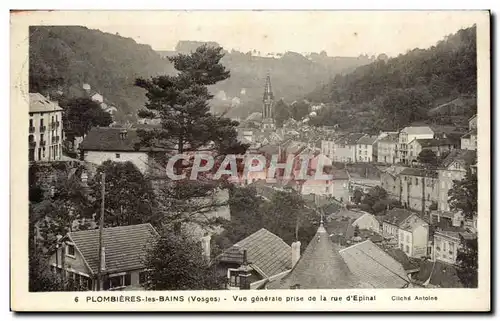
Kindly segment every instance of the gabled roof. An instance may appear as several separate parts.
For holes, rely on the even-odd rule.
[[[399,175],[403,175],[421,177],[426,177],[435,178],[439,175],[436,171],[424,169],[422,168],[414,168],[408,167],[401,171]]]
[[[358,139],[357,144],[370,145],[372,145],[377,139],[377,137],[375,136],[364,135],[364,136]]]
[[[400,224],[410,216],[414,214],[414,213],[406,209],[396,208],[392,208],[394,209],[389,210],[385,216],[384,217],[382,221],[390,224],[399,226]]]
[[[446,139],[416,139],[416,141],[420,146],[424,148],[429,147],[433,147],[449,145],[453,145],[453,144],[450,140]]]
[[[392,257],[401,264],[406,271],[412,271],[419,270],[419,265],[408,257],[404,251],[398,248],[388,248],[384,250],[386,251],[385,252]]]
[[[284,289],[289,289],[298,286],[302,289],[337,289],[360,288],[368,288],[372,286],[362,282],[350,271],[348,266],[344,261],[337,248],[330,239],[326,229],[321,225],[313,238],[310,242],[299,260],[293,268],[292,271],[279,281],[270,283],[269,288]]]
[[[463,138],[467,139],[470,138],[472,136],[477,136],[477,129],[473,129],[471,130],[462,136],[460,137]]]
[[[476,163],[477,161],[477,156],[476,151],[472,150],[468,150],[454,149],[448,155],[442,162],[442,166],[446,168],[450,166],[453,162],[457,161],[458,162],[465,168],[467,164],[471,165]]]
[[[372,242],[369,240],[353,245],[340,251],[342,257],[354,275],[366,283],[370,284],[375,288],[402,288],[407,286],[410,282],[402,265],[397,261]]]
[[[159,235],[150,223],[143,224],[113,227],[103,229],[103,246],[105,249],[105,265],[107,273],[135,270],[144,268],[144,258],[146,247],[159,236]],[[97,273],[99,265],[99,229],[68,232],[68,238],[73,242],[93,273]]]
[[[218,261],[235,263],[239,264],[243,263],[243,250],[247,250],[247,258],[249,263],[264,273],[263,277],[267,278],[291,269],[292,265],[291,260],[291,247],[276,235],[263,228],[244,239],[238,242],[225,251],[218,257]]]
[[[339,137],[340,138],[335,139],[335,144],[352,145],[356,145],[358,140],[366,134],[360,133],[349,133],[344,135]]]
[[[81,150],[98,151],[162,151],[163,149],[159,148],[139,147],[140,139],[136,129],[131,128],[127,129],[122,128],[102,127],[94,127],[89,132],[82,142],[79,147]],[[123,138],[122,133],[127,133]]]
[[[349,218],[355,220],[356,220],[366,214],[370,214],[369,213],[362,211],[357,211],[349,210],[345,208],[341,208],[338,212],[333,215],[334,218],[343,218],[341,217]]]
[[[417,283],[422,284],[429,280],[429,284],[435,286],[443,288],[462,288],[463,285],[458,277],[456,268],[452,265],[436,260],[435,262],[427,261],[423,261],[420,266],[420,271],[412,277]]]
[[[432,129],[428,126],[409,126],[402,129],[402,132],[404,132],[408,134],[409,135],[422,135],[426,134],[433,135],[434,133]]]
[[[402,171],[406,169],[406,167],[395,165],[393,165],[389,167],[383,170],[382,169],[382,173],[386,173],[394,177],[398,176]]]
[[[60,105],[56,102],[51,101],[39,93],[29,93],[29,111],[30,113],[37,112],[53,112],[60,111],[64,110],[59,106]]]
[[[379,141],[379,142],[396,143],[398,142],[398,139],[399,137],[397,133],[390,133],[377,141]]]
[[[399,227],[404,230],[411,231],[412,231],[416,228],[423,225],[428,225],[425,221],[418,216],[419,215],[413,214],[415,215],[412,215],[407,219],[401,223]]]

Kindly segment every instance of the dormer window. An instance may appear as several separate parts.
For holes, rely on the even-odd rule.
[[[75,248],[74,244],[68,243],[66,246],[66,256],[73,257],[74,259],[75,255]]]

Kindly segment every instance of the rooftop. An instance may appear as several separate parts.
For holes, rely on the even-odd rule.
[[[410,127],[406,127],[401,131],[406,133],[409,135],[434,135],[434,133],[432,129],[428,126],[408,126]]]
[[[403,268],[407,271],[412,271],[417,270],[419,269],[419,265],[414,261],[413,261],[408,257],[404,251],[398,248],[388,248],[383,250],[397,261],[402,264]]]
[[[450,140],[446,139],[417,139],[418,144],[420,144],[420,146],[424,148],[427,147],[434,147],[448,145],[453,145],[453,144]]]
[[[106,272],[117,272],[133,270],[144,268],[143,262],[146,248],[149,243],[157,238],[158,234],[150,223],[143,224],[113,227],[103,229],[103,246],[105,249],[105,262]],[[87,263],[93,274],[97,273],[99,264],[99,229],[69,232],[68,236]]]
[[[420,265],[420,271],[413,276],[413,279],[417,282],[415,283],[424,284],[428,279],[430,284],[442,288],[462,288],[463,285],[458,277],[456,268],[452,265],[436,260],[435,262],[427,261],[423,261]]]
[[[94,127],[89,132],[80,145],[80,150],[101,151],[161,151],[165,149],[141,146],[140,148],[139,144],[141,140],[136,129],[113,128],[109,127]]]
[[[376,136],[372,136],[366,135],[362,137],[357,141],[357,144],[370,145],[372,145],[377,139],[377,137]]]
[[[403,169],[400,173],[400,175],[414,176],[421,177],[426,177],[437,178],[438,174],[436,171],[419,168],[408,167]]]
[[[53,112],[60,111],[64,110],[59,106],[60,105],[56,102],[51,101],[39,93],[29,93],[29,111],[30,113],[37,112]]]
[[[224,251],[217,259],[221,262],[227,262],[243,264],[243,250],[247,250],[247,258],[249,263],[264,273],[263,277],[270,277],[291,269],[291,247],[276,235],[263,228],[262,228]]]
[[[336,145],[337,144],[352,145],[356,145],[359,139],[365,135],[366,134],[360,133],[350,133],[342,136],[335,140]]]
[[[397,133],[396,134],[390,133],[388,135],[378,140],[379,142],[383,142],[394,143],[398,142],[398,137],[399,137]]]
[[[375,288],[402,288],[407,286],[410,282],[402,265],[379,247],[369,240],[353,245],[340,251],[341,256],[347,264],[350,270],[355,275],[364,282],[370,284]]]
[[[442,166],[446,168],[456,161],[460,163],[464,167],[468,164],[472,165],[476,163],[477,161],[477,155],[476,151],[472,150],[468,150],[454,149],[448,155],[442,162]]]
[[[402,222],[412,215],[414,214],[414,213],[408,210],[399,208],[394,208],[390,210],[389,210],[385,216],[384,215],[383,221],[391,224],[399,226]]]

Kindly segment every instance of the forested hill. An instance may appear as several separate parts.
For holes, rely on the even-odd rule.
[[[357,67],[368,64],[376,58],[363,55],[356,57],[341,57],[329,56],[324,52],[320,53],[302,54],[291,52],[262,55],[256,50],[245,53],[233,50],[225,52],[222,62],[231,72],[230,78],[212,87],[211,91],[216,95],[212,105],[217,113],[229,109],[228,116],[244,118],[256,111],[262,111],[262,98],[266,74],[270,72],[273,91],[277,98],[283,98],[289,102],[301,98],[318,86],[327,83],[337,74],[352,71]],[[174,55],[178,53],[188,53],[204,43],[196,41],[180,41],[174,51],[160,51],[161,55],[165,57]],[[209,41],[206,45],[217,46],[220,44]]]
[[[398,129],[413,123],[423,122],[436,124],[463,125],[465,120],[477,112],[476,97],[477,87],[476,52],[476,26],[460,30],[455,34],[448,36],[430,49],[415,49],[391,59],[380,59],[370,64],[356,68],[353,72],[343,75],[338,75],[328,84],[318,88],[305,97],[312,102],[324,103],[328,106],[322,109],[313,121],[317,125],[338,125],[342,128],[355,131],[362,130],[375,132],[385,129]]]
[[[30,92],[38,91],[44,93],[61,90],[67,96],[83,96],[83,83],[89,84],[92,89],[103,95],[106,101],[118,108],[117,117],[122,118],[128,114],[135,115],[137,110],[143,106],[145,102],[144,90],[133,85],[136,77],[145,77],[173,72],[173,66],[153,50],[150,46],[136,43],[133,39],[76,26],[37,26],[30,28],[29,51],[30,83]]]

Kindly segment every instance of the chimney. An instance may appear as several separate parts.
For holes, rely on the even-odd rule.
[[[291,247],[292,257],[292,268],[294,267],[300,258],[300,250],[301,242],[299,241],[295,241],[297,242],[293,242]]]
[[[105,253],[105,247],[102,247],[102,251],[101,264],[101,271],[105,271],[106,270]]]
[[[249,266],[249,262],[247,260],[247,251],[246,248],[243,252],[243,262],[239,269],[240,286],[240,290],[249,290],[250,288],[250,280],[251,272],[252,268]]]
[[[203,256],[206,260],[208,262],[210,261],[211,251],[210,246],[211,240],[211,236],[209,235],[207,235],[201,238],[201,242],[202,248]]]

